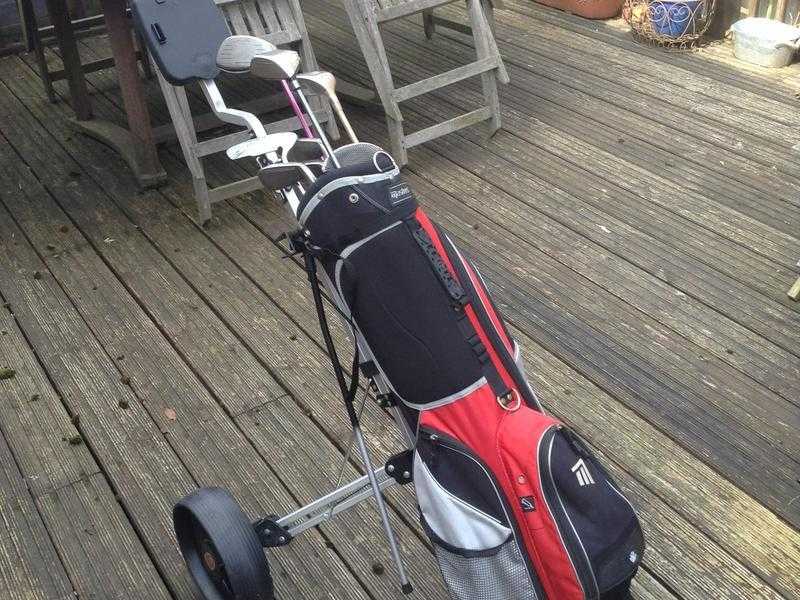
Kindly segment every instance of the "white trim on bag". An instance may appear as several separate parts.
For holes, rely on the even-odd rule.
[[[400,172],[399,168],[392,169],[394,170],[376,174],[345,177],[337,179],[329,183],[316,193],[306,205],[298,218],[301,225],[305,226],[306,221],[310,215],[324,198],[329,194],[337,189],[351,185],[372,183],[397,176]]]

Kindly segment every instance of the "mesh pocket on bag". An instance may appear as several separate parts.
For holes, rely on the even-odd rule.
[[[466,555],[457,554],[437,544],[433,544],[443,577],[454,600],[537,600],[537,596],[531,585],[528,570],[517,544],[513,537],[495,552],[470,553]]]

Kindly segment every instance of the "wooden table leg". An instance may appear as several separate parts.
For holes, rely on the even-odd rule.
[[[129,129],[140,145],[140,175],[157,175],[164,172],[158,160],[150,119],[138,70],[136,51],[133,41],[132,31],[126,13],[126,4],[124,0],[103,0],[103,5],[110,43],[115,60],[115,65],[127,116]]]
[[[70,17],[66,4],[66,0],[47,0],[47,6],[50,17],[59,46],[70,90],[71,105],[79,121],[85,121],[92,118],[92,109],[75,38],[72,28]]]
[[[166,179],[166,175],[158,159],[151,123],[138,70],[137,59],[130,25],[127,18],[125,0],[103,0],[102,4],[109,38],[128,122],[126,129],[104,120],[79,121],[78,126],[83,132],[115,148],[126,161],[133,171],[141,187],[151,187],[157,185]]]

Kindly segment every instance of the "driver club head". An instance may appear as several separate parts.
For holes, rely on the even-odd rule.
[[[289,50],[279,50],[270,51],[253,57],[251,61],[250,68],[251,73],[255,76],[269,80],[281,80],[294,78],[300,66],[300,57],[297,52]]]
[[[265,40],[253,36],[241,35],[234,35],[225,39],[219,48],[216,59],[217,66],[223,71],[231,73],[244,73],[249,72],[252,60],[256,56],[276,50],[276,46]]]
[[[226,153],[231,160],[235,160],[246,157],[254,157],[275,155],[278,161],[288,155],[298,139],[297,133],[291,132],[281,132],[267,135],[266,137],[254,138],[238,144],[228,149]]]

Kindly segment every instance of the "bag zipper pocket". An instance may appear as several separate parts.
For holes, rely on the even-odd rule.
[[[537,450],[543,497],[560,535],[562,543],[566,550],[587,600],[596,600],[600,594],[596,577],[583,542],[565,506],[554,477],[552,467],[552,450],[556,435],[561,432],[569,444],[575,451],[577,455],[585,458],[590,457],[587,453],[577,447],[569,432],[559,425],[553,425],[543,433]],[[583,471],[579,468],[575,477],[591,477],[587,471]],[[585,479],[587,485],[590,479]]]
[[[481,469],[490,482],[502,508],[505,520],[512,532],[512,540],[519,550],[523,557],[533,591],[536,599],[546,600],[546,596],[534,567],[528,554],[512,510],[494,475],[486,465],[470,448],[451,436],[427,427],[420,427],[418,436],[422,439],[426,440],[435,446],[439,446],[451,452],[455,452],[471,461]]]

